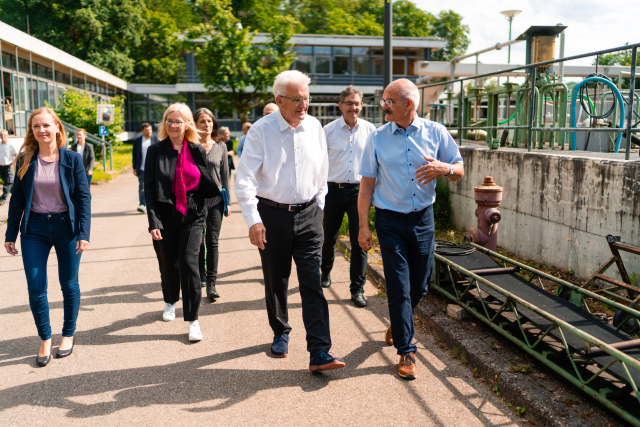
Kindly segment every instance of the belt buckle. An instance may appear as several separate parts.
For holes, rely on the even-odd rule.
[[[295,212],[295,208],[297,208],[297,205],[289,205],[288,207],[288,211],[291,212]]]
[[[345,188],[344,185],[344,183],[338,183],[338,187],[341,188]]]

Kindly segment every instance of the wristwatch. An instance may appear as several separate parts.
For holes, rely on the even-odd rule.
[[[446,176],[451,176],[455,173],[454,172],[452,165],[450,165],[449,172],[450,173]]]

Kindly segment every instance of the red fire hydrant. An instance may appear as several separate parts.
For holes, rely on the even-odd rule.
[[[493,251],[497,250],[497,237],[498,223],[501,219],[501,214],[497,208],[500,204],[502,200],[503,188],[496,185],[492,177],[487,175],[484,180],[483,184],[475,187],[474,190],[475,200],[478,206],[475,212],[477,219],[477,228],[473,228],[467,233],[466,237],[470,242],[475,243]]]

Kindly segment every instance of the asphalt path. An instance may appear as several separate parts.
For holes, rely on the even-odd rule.
[[[200,323],[204,338],[200,343],[189,343],[180,301],[174,322],[162,322],[163,301],[160,288],[158,265],[147,228],[146,215],[137,214],[137,180],[130,171],[105,185],[93,186],[91,247],[82,256],[80,279],[82,297],[73,355],[64,359],[53,359],[47,367],[39,368],[34,361],[40,343],[30,310],[21,256],[11,257],[3,251],[0,255],[0,287],[3,297],[0,303],[0,425],[112,425],[116,426],[209,425],[356,425],[495,426],[517,425],[519,420],[508,406],[447,352],[438,347],[427,330],[416,335],[418,378],[408,382],[397,377],[397,351],[383,342],[388,323],[387,298],[368,282],[364,290],[370,306],[361,310],[350,302],[348,262],[341,254],[337,256],[330,289],[324,291],[329,303],[333,347],[331,353],[345,359],[347,368],[319,374],[310,374],[295,267],[290,282],[290,321],[293,328],[288,358],[276,359],[268,356],[272,335],[265,310],[263,281],[258,250],[249,243],[247,229],[236,202],[231,206],[232,214],[222,224],[218,289],[222,297],[213,304],[204,298],[200,311]],[[59,343],[62,324],[62,297],[57,276],[57,260],[53,252],[48,261],[50,311],[55,352]],[[2,224],[0,230],[3,236],[7,226]]]

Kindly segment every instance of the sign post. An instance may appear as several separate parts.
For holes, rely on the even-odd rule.
[[[104,137],[108,135],[108,129],[106,125],[114,123],[115,115],[115,105],[111,104],[98,104],[97,109],[97,118],[96,123],[100,126],[99,130],[99,134],[102,138],[103,142],[105,141]],[[109,143],[110,161],[110,170],[113,170],[113,158],[112,147]],[[106,143],[103,143],[103,160],[106,153]]]

